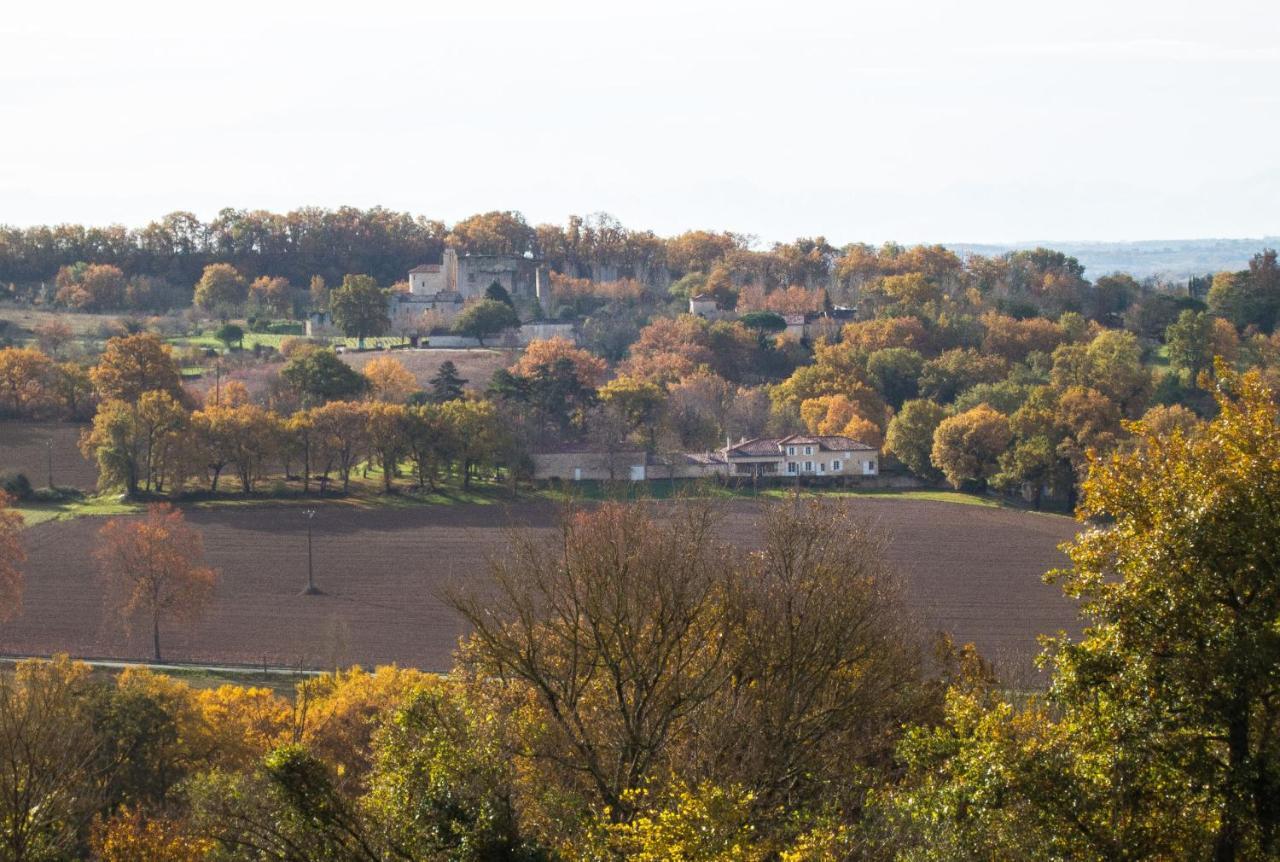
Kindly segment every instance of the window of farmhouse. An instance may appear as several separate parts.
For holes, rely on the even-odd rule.
[[[796,473],[798,465],[794,462],[788,462],[787,467],[787,471],[790,473]]]
[[[841,470],[841,460],[833,460],[831,466],[832,471],[836,472]]]

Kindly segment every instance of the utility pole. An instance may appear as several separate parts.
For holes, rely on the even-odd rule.
[[[323,593],[314,585],[313,571],[312,534],[312,521],[317,513],[315,509],[307,509],[302,512],[306,518],[307,530],[307,561],[308,583],[306,588],[301,595],[318,595]]]
[[[54,441],[51,436],[47,441],[47,457],[48,479],[48,488],[52,491],[54,488],[53,463],[53,447]]]

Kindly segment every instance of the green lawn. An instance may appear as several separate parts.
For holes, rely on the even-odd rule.
[[[130,502],[122,502],[114,495],[98,497],[52,503],[21,503],[14,509],[24,517],[25,526],[32,526],[52,520],[68,520],[74,518],[88,516],[108,516],[134,513],[142,510],[142,504]]]
[[[252,495],[240,494],[233,478],[224,476],[218,496],[181,500],[183,507],[201,509],[260,507],[347,506],[364,509],[506,504],[514,500],[559,503],[576,501],[631,500],[665,500],[677,497],[723,500],[760,498],[774,500],[790,498],[796,491],[792,485],[774,485],[753,489],[748,485],[731,487],[707,480],[678,479],[674,482],[661,479],[639,482],[585,481],[533,487],[522,486],[514,499],[508,484],[488,478],[474,478],[467,489],[457,477],[447,477],[432,490],[419,489],[407,473],[395,479],[393,494],[384,494],[381,472],[371,466],[366,474],[362,468],[353,471],[346,495],[333,490],[339,485],[331,480],[329,492],[321,496],[313,483],[311,492],[303,495],[299,481],[261,481]],[[144,502],[122,502],[116,494],[54,503],[27,503],[16,507],[29,527],[52,520],[139,513],[144,510]],[[802,488],[801,495],[840,498],[919,500],[993,508],[1019,508],[998,498],[944,490],[879,490],[852,488]]]
[[[730,487],[705,480],[677,479],[674,483],[668,480],[657,479],[641,483],[626,482],[584,481],[540,488],[521,494],[555,501],[623,499],[650,499],[659,500],[682,496],[717,499],[785,499],[796,493],[793,485],[772,485],[755,490],[748,486]],[[1001,499],[945,490],[891,490],[848,488],[801,488],[801,494],[806,496],[874,498],[878,499],[923,500],[995,508],[1015,508]]]

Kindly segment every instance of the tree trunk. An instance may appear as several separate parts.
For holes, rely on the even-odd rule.
[[[1227,751],[1228,757],[1224,805],[1214,849],[1213,862],[1234,862],[1239,856],[1242,840],[1241,816],[1246,804],[1247,787],[1250,783],[1247,775],[1249,756],[1249,713],[1247,699],[1242,695],[1237,695],[1230,707],[1227,719]]]
[[[158,664],[161,660],[160,636],[159,625],[159,613],[153,614],[153,639],[154,659]]]

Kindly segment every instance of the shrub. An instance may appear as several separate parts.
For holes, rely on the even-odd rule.
[[[15,471],[0,472],[0,490],[11,496],[18,501],[25,501],[30,499],[33,493],[33,488],[28,478],[23,473]]]

